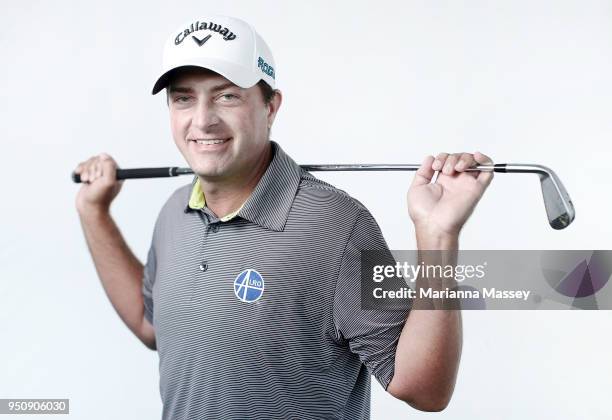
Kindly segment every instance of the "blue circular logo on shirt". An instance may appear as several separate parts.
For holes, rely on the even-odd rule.
[[[259,300],[263,294],[264,290],[264,280],[260,273],[252,269],[248,269],[241,272],[234,281],[234,291],[237,298],[241,301],[250,303]]]

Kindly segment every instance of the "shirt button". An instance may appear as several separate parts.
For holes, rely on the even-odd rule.
[[[217,233],[219,229],[219,225],[217,224],[215,224],[211,226],[211,230],[213,233]]]
[[[208,267],[208,265],[206,261],[202,261],[202,262],[199,266],[200,270],[204,272],[207,271]]]

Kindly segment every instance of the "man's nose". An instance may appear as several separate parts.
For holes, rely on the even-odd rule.
[[[199,101],[194,111],[194,114],[192,118],[192,125],[197,128],[205,131],[210,128],[220,123],[220,119],[218,115],[214,106],[204,101]]]

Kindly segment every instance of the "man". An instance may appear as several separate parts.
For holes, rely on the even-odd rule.
[[[360,305],[360,250],[388,248],[378,226],[366,207],[345,193],[305,172],[268,136],[283,97],[275,87],[275,65],[268,46],[249,24],[235,18],[211,16],[185,24],[172,34],[165,47],[163,72],[153,88],[154,95],[165,87],[174,141],[196,175],[191,184],[178,189],[166,202],[157,220],[145,267],[133,256],[108,211],[122,184],[115,179],[116,162],[106,154],[95,156],[75,168],[84,183],[76,203],[87,242],[105,291],[123,321],[146,346],[159,351],[163,419],[240,418],[289,419],[369,419],[370,373],[388,392],[420,410],[439,411],[447,406],[453,390],[461,352],[461,312],[444,310],[385,311],[363,310]],[[444,154],[426,157],[408,192],[409,213],[416,227],[418,249],[457,251],[459,232],[491,180],[492,173],[467,173],[466,167],[492,162],[483,154]]]

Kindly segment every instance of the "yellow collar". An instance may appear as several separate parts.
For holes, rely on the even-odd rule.
[[[190,208],[195,209],[200,209],[204,208],[206,204],[203,192],[200,186],[200,180],[198,177],[193,186],[188,204]],[[237,215],[244,205],[244,202],[239,209],[224,216],[220,218],[220,221],[224,222],[228,221],[232,219]]]

